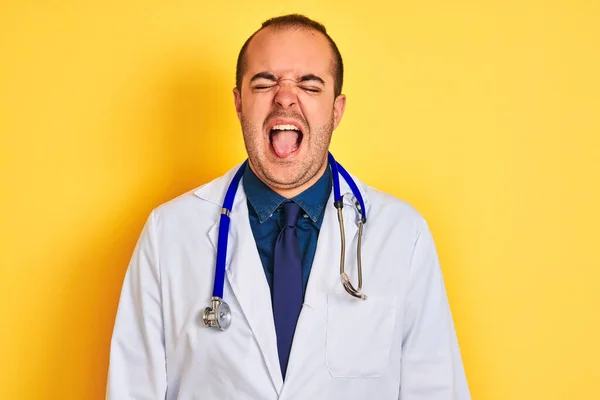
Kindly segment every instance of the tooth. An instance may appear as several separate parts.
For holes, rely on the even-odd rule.
[[[293,125],[289,124],[284,124],[286,125],[275,125],[273,128],[273,129],[278,130],[299,130],[299,128]]]

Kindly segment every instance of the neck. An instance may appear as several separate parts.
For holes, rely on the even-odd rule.
[[[309,180],[303,184],[295,187],[287,188],[283,188],[274,186],[262,179],[260,177],[256,172],[256,169],[253,167],[251,162],[249,162],[249,166],[256,175],[260,179],[272,190],[276,193],[287,199],[289,199],[294,197],[306,190],[312,186],[322,177],[325,172],[329,164],[326,158],[325,161],[315,175]]]

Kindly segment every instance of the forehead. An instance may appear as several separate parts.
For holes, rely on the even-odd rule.
[[[321,32],[311,29],[300,27],[287,27],[281,28],[267,27],[256,34],[251,41],[246,52],[246,74],[250,76],[263,71],[274,73],[278,76],[301,75],[312,73],[323,77],[332,76],[333,64],[333,54],[328,40]]]

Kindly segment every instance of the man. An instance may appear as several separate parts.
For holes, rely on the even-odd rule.
[[[113,336],[107,398],[112,399],[343,399],[462,400],[470,398],[433,240],[424,219],[407,204],[358,182],[359,193],[353,193],[350,184],[340,179],[345,229],[345,269],[351,281],[358,281],[358,244],[360,212],[354,205],[360,196],[368,216],[361,248],[365,300],[347,294],[340,280],[340,231],[331,192],[336,173],[327,155],[331,136],[343,116],[346,100],[342,92],[343,67],[341,55],[323,26],[301,15],[289,15],[268,20],[242,47],[238,60],[234,99],[249,159],[230,210],[221,211],[224,197],[237,169],[152,211],[126,273]],[[223,298],[231,308],[231,326],[225,331],[205,326],[203,309],[211,304],[221,218],[230,219]]]

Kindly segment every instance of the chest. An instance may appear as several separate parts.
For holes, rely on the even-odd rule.
[[[412,248],[409,232],[396,224],[375,217],[365,226],[360,252],[364,293],[369,297],[366,301],[355,300],[344,291],[340,281],[340,263],[343,257],[345,269],[355,286],[358,279],[358,231],[354,215],[344,217],[345,241],[343,252],[339,225],[334,215],[326,215],[320,231],[306,291],[305,300],[298,322],[291,352],[285,387],[279,371],[270,293],[256,241],[253,236],[248,217],[243,214],[232,220],[224,296],[232,311],[232,326],[226,333],[204,327],[201,322],[201,311],[209,305],[214,275],[215,243],[209,238],[215,233],[209,230],[203,237],[196,232],[194,239],[162,251],[164,320],[170,387],[191,390],[186,384],[191,378],[205,380],[217,371],[222,372],[217,380],[223,388],[240,387],[247,391],[260,390],[253,398],[263,398],[265,392],[280,396],[284,390],[308,390],[303,383],[308,379],[323,390],[339,384],[341,378],[350,380],[349,385],[356,384],[356,379],[373,378],[381,379],[382,389],[389,385],[390,362],[399,358],[403,303],[406,294]],[[239,392],[236,398],[245,398]]]

